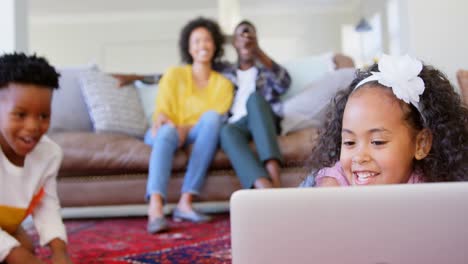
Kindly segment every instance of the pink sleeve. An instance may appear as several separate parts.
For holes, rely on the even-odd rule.
[[[345,176],[345,174],[341,165],[339,161],[338,160],[333,167],[328,167],[320,169],[317,174],[315,179],[318,184],[319,187],[320,185],[320,180],[326,177],[330,177],[335,179],[339,184],[341,186],[348,186],[350,185],[348,181]]]

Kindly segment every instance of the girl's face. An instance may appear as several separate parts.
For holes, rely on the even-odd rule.
[[[194,63],[210,63],[214,55],[215,50],[215,46],[214,41],[210,32],[206,28],[202,27],[198,27],[191,32],[189,39],[189,52],[192,57]]]
[[[409,111],[406,105],[402,106],[399,100],[395,97],[390,89],[366,85],[353,92],[349,99],[344,110],[342,132],[342,140],[340,160],[348,181],[353,185],[407,183],[413,170],[413,162],[417,148],[416,139],[417,131],[411,127],[404,119],[404,111]]]

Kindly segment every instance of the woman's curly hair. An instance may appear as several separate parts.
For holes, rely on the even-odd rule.
[[[207,18],[199,17],[195,19],[188,22],[183,28],[180,35],[179,44],[179,49],[182,61],[183,62],[189,64],[193,64],[193,59],[189,52],[189,42],[190,36],[193,30],[201,27],[207,29],[210,33],[213,39],[215,46],[215,51],[212,60],[212,65],[218,64],[224,54],[224,50],[223,46],[225,39],[218,24],[214,21]]]
[[[460,97],[455,91],[447,78],[443,73],[431,66],[425,64],[419,76],[424,80],[425,90],[421,96],[419,102],[422,114],[412,105],[406,104],[405,118],[409,125],[419,131],[426,127],[431,131],[433,138],[432,147],[427,157],[421,160],[414,159],[414,167],[423,173],[423,182],[453,181],[468,180],[468,108],[462,104]],[[326,122],[320,130],[309,161],[312,168],[316,171],[321,168],[333,166],[340,159],[341,143],[341,133],[344,110],[349,97],[357,84],[378,70],[378,65],[374,64],[367,69],[357,71],[355,78],[348,88],[337,93],[328,108]],[[374,81],[369,83],[382,86]]]
[[[5,54],[0,57],[0,88],[6,87],[10,83],[15,83],[32,84],[50,88],[50,89],[54,89],[58,88],[58,77],[60,76],[52,66],[48,63],[46,59],[32,55],[29,56],[23,53],[14,53],[10,54]]]

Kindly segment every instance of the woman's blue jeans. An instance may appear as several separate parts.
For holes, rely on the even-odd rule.
[[[219,139],[219,134],[222,123],[222,116],[216,112],[212,111],[208,111],[202,115],[198,122],[189,132],[184,147],[190,144],[194,144],[187,168],[182,188],[182,193],[190,193],[198,195],[203,185],[207,170],[213,158],[217,148]],[[147,182],[146,199],[148,200],[151,194],[160,194],[166,201],[167,193],[167,187],[171,174],[173,158],[178,147],[179,139],[177,130],[173,126],[167,125],[163,125],[159,129],[155,137],[153,137],[149,129],[145,135],[145,143],[152,146],[152,150],[149,163],[149,177]]]

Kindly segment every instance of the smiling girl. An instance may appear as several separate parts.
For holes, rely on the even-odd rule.
[[[358,72],[356,78],[347,90],[338,93],[330,107],[328,120],[318,139],[318,143],[313,151],[311,160],[313,168],[321,168],[316,174],[316,186],[339,186],[408,183],[448,181],[466,180],[468,176],[468,152],[467,148],[468,136],[468,111],[461,103],[460,98],[444,75],[439,71],[407,56],[399,57],[392,57],[384,55],[378,63],[366,70]]]

